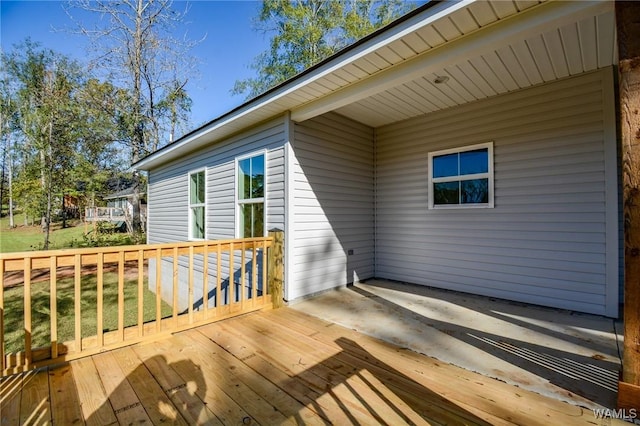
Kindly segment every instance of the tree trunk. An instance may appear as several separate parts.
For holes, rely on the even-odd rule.
[[[5,181],[5,174],[7,157],[7,153],[9,149],[9,137],[7,132],[7,141],[6,139],[2,157],[2,173],[0,181],[0,218],[2,218],[3,206],[4,195]],[[0,138],[4,132],[4,117],[0,112]]]
[[[46,155],[45,150],[43,147],[40,151],[40,159],[41,163],[40,166],[40,170],[41,176],[40,176],[42,191],[46,191],[47,187],[46,182]],[[44,210],[40,210],[39,213],[41,214],[40,223],[43,234],[45,232],[46,214]],[[42,209],[42,198],[39,201],[39,209]]]
[[[9,189],[8,187],[9,193],[9,227],[14,229],[15,225],[14,221],[13,202],[13,180],[12,176],[13,172],[13,158],[12,151],[10,151],[9,156],[9,174],[8,183]]]
[[[45,223],[44,232],[45,234],[44,239],[43,250],[49,250],[50,238],[51,212],[52,212],[52,199],[51,188],[50,186],[47,192],[47,200],[45,216]]]
[[[6,147],[3,151],[2,166],[2,170],[0,180],[0,218],[2,218],[3,208],[4,193],[5,185],[5,180],[6,158]]]
[[[49,250],[49,238],[51,231],[51,210],[53,199],[51,192],[53,188],[52,182],[53,178],[53,155],[52,151],[53,135],[53,119],[49,123],[49,134],[47,140],[48,144],[46,153],[44,156],[44,162],[43,166],[44,170],[43,179],[43,187],[46,193],[46,203],[42,226],[44,234],[44,243],[42,249],[45,250]]]
[[[133,66],[134,86],[134,113],[135,123],[133,141],[132,159],[134,163],[140,160],[144,147],[144,127],[141,104],[142,98],[141,89],[141,70],[143,43],[142,34],[142,22],[144,7],[142,0],[138,0],[136,12],[136,30],[134,40],[134,62]],[[132,233],[140,232],[141,228],[140,207],[140,192],[139,194],[140,185],[139,176],[134,172],[134,190],[132,200],[133,207],[132,212],[132,225],[130,231]]]
[[[65,229],[67,228],[67,220],[66,222],[67,216],[67,210],[65,200],[65,194],[63,193],[61,198],[61,204],[62,224],[62,228]]]

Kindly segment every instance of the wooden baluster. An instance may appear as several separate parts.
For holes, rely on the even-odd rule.
[[[255,307],[256,304],[257,292],[257,247],[258,243],[254,240],[252,251],[252,268],[251,291],[251,307]]]
[[[204,319],[208,318],[209,293],[208,266],[209,268],[208,261],[208,250],[209,246],[206,242],[203,247],[203,281],[202,286],[203,290],[203,305],[204,311],[203,315]]]
[[[77,352],[82,352],[82,339],[81,316],[81,281],[82,277],[81,270],[81,255],[77,253],[74,257],[74,314],[75,350]]]
[[[138,252],[138,282],[137,313],[138,336],[143,338],[144,332],[144,250],[140,249]]]
[[[98,253],[97,258],[97,326],[97,338],[98,348],[102,348],[104,345],[104,335],[103,331],[104,327],[104,299],[104,278],[103,274],[104,258],[104,253]]]
[[[25,365],[27,366],[31,363],[32,357],[32,328],[31,305],[31,258],[24,258],[24,313],[25,347]]]
[[[51,358],[54,359],[58,357],[58,344],[57,321],[57,260],[56,256],[51,256],[50,259],[50,327],[51,354]]]
[[[124,313],[125,309],[124,290],[124,265],[125,253],[121,250],[118,254],[118,333],[120,341],[124,341]]]
[[[194,246],[190,245],[188,249],[189,256],[188,278],[188,318],[189,324],[193,324],[193,315],[194,293]]]
[[[162,285],[161,270],[162,252],[159,247],[156,251],[156,332],[161,332],[161,291]]]
[[[268,290],[267,280],[268,280],[267,270],[268,270],[267,266],[268,260],[268,240],[265,239],[263,242],[262,266],[262,300],[261,304],[265,304],[267,299],[266,297]]]
[[[178,325],[178,247],[176,246],[173,250],[173,285],[172,300],[173,298],[172,307],[172,313],[174,320],[174,324],[176,328]]]
[[[221,254],[222,252],[222,248],[220,243],[218,243],[216,249],[216,293],[215,306],[216,316],[218,312],[221,305],[221,278],[222,258]]]
[[[4,333],[5,335],[4,326],[4,261],[0,259],[0,374],[4,371],[6,367],[6,363],[4,345]]]
[[[230,308],[235,301],[235,297],[234,262],[234,243],[231,241],[229,251],[229,286],[228,290],[229,298],[229,302]]]
[[[245,299],[246,277],[246,264],[245,266],[246,261],[245,257],[246,251],[246,244],[244,239],[241,244],[241,274],[239,294],[240,302],[240,308],[243,312],[245,308]]]

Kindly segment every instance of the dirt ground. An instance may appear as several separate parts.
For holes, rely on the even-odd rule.
[[[22,285],[24,282],[24,275],[22,271],[13,271],[4,273],[3,284],[5,289]],[[43,269],[32,269],[31,274],[31,283],[50,281],[50,271],[47,267]],[[125,270],[124,274],[125,280],[136,279],[138,275],[137,261],[125,262]],[[70,278],[74,276],[74,267],[71,266],[67,267],[59,267],[57,270],[57,279]],[[97,265],[87,265],[82,267],[81,271],[82,275],[91,275],[97,273]],[[118,269],[118,263],[109,263],[104,265],[103,271],[116,273]],[[147,276],[148,268],[146,261],[143,268],[144,276]]]

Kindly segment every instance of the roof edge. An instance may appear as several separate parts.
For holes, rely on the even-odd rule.
[[[395,28],[438,5],[446,5],[444,11],[451,6],[462,2],[462,0],[449,1],[437,0],[431,0],[384,26],[366,36],[347,46],[330,56],[257,96],[248,100],[240,105],[185,134],[175,141],[161,148],[132,164],[133,169],[149,171],[152,167],[150,163],[155,163],[158,159],[176,148],[184,145],[196,136],[209,128],[218,128],[225,120],[229,119],[242,112],[249,112],[271,96],[298,82],[323,67],[355,50],[386,32]]]

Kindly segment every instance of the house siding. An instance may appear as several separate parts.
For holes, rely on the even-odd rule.
[[[267,179],[267,230],[273,227],[284,228],[284,125],[283,120],[279,119],[225,141],[218,143],[151,171],[149,175],[148,201],[149,219],[149,243],[158,243],[188,240],[188,172],[206,168],[207,176],[207,239],[235,238],[235,161],[237,157],[263,150],[267,151],[266,167]]]
[[[206,239],[228,239],[236,237],[235,159],[244,155],[266,151],[266,229],[284,228],[284,120],[282,117],[222,142],[217,143],[149,172],[148,203],[148,243],[159,243],[188,240],[188,176],[191,171],[206,170]],[[180,307],[185,309],[187,301],[186,285],[188,274],[188,258],[182,255],[179,260],[179,279],[181,286],[179,291]],[[194,265],[195,299],[202,298],[203,256],[195,256]],[[172,274],[172,259],[164,259],[161,266],[164,283],[168,283]],[[229,280],[229,255],[224,253],[221,262],[223,272],[222,281]],[[150,289],[155,289],[156,275],[155,260],[151,258],[149,268]],[[217,270],[216,260],[210,257],[209,266],[210,275]],[[236,251],[234,261],[237,270],[241,264],[241,251]],[[170,286],[163,286],[163,296],[167,299],[171,297]],[[209,282],[215,282],[215,276],[209,275]],[[234,270],[235,282],[240,279]]]
[[[294,125],[294,153],[292,178],[293,206],[293,283],[289,283],[289,298],[293,299],[347,284],[360,279],[371,278],[374,274],[374,204],[373,129],[334,113],[331,113]]]
[[[612,247],[610,233],[617,230],[617,197],[605,183],[607,179],[616,179],[615,162],[615,125],[608,120],[612,87],[611,68],[446,110],[376,129],[376,230],[375,277],[385,278],[543,305],[613,316],[617,315],[617,289],[614,303],[611,299],[611,286],[618,288],[618,247]],[[495,208],[428,210],[428,152],[494,141]]]

